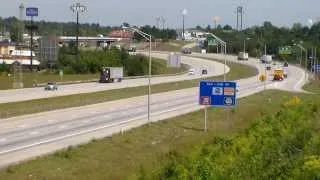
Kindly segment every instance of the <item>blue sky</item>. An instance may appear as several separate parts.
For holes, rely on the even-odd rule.
[[[75,17],[69,9],[70,5],[76,2],[80,2],[88,7],[88,12],[82,15],[80,21],[82,22],[99,23],[103,25],[119,25],[123,22],[127,22],[134,25],[143,25],[147,24],[156,25],[156,16],[161,16],[165,18],[169,27],[173,28],[177,28],[181,27],[182,21],[181,13],[184,8],[188,9],[188,14],[186,17],[186,27],[194,27],[197,25],[205,26],[209,24],[213,25],[212,16],[221,16],[220,24],[224,25],[228,24],[234,27],[236,23],[236,16],[235,12],[238,5],[242,5],[245,11],[244,18],[244,26],[260,25],[262,22],[267,20],[278,26],[290,26],[295,22],[299,22],[306,25],[309,18],[315,20],[320,18],[320,12],[316,9],[320,7],[320,0],[200,0],[196,1],[186,0],[106,0],[78,0],[80,1],[67,0],[0,0],[0,16],[4,17],[13,16],[18,16],[19,12],[18,7],[21,2],[28,6],[35,6],[39,8],[39,15],[38,20],[63,21],[74,21]]]

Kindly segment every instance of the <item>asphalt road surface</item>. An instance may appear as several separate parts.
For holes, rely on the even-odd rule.
[[[67,85],[59,86],[57,91],[44,91],[44,87],[10,90],[0,90],[0,103],[14,102],[45,98],[61,96],[83,93],[88,93],[108,90],[147,85],[149,80],[146,78],[140,78],[138,79],[132,79],[124,80],[119,83],[96,83],[98,82],[91,83],[87,83]],[[209,77],[223,75],[224,73],[224,64],[216,62],[212,62],[197,58],[183,56],[181,59],[181,62],[188,65],[195,70],[195,75],[191,76],[184,74],[175,76],[165,77],[153,77],[151,81],[152,84],[159,84],[164,83],[181,81],[185,80],[198,79],[202,77]],[[158,53],[153,53],[152,56],[157,58],[166,59],[168,58],[168,54]],[[208,69],[208,75],[201,75],[200,70],[203,68]],[[226,72],[229,72],[229,67],[226,67]]]
[[[141,96],[132,98],[92,105],[29,115],[11,118],[0,121],[0,166],[5,166],[14,163],[58,150],[62,148],[87,142],[94,138],[100,138],[112,135],[114,133],[124,132],[125,130],[140,126],[147,123],[147,96]],[[201,109],[202,107],[198,105],[198,88],[187,89],[157,94],[153,94],[151,100],[152,104],[151,109],[151,121],[157,121],[184,114]],[[301,91],[301,87],[305,83],[304,70],[290,65],[288,70],[289,74],[288,78],[282,82],[272,82],[270,77],[266,83],[259,82],[257,76],[249,78],[238,80],[239,90],[238,97],[244,97],[262,91],[265,87],[269,89],[281,89],[293,91]],[[265,66],[256,59],[251,59],[247,62],[241,62],[257,68],[263,74]],[[228,58],[229,61],[236,61],[234,56],[209,55],[193,54],[193,56],[202,56],[219,59]],[[208,65],[211,61],[207,61]]]

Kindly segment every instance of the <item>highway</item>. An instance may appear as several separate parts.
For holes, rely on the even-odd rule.
[[[124,88],[131,87],[136,87],[146,85],[148,84],[148,78],[140,78],[138,79],[132,79],[124,80],[120,83],[107,83],[103,84],[95,82],[93,83],[89,83],[75,84],[59,86],[57,91],[44,91],[43,87],[34,88],[30,88],[10,90],[0,90],[0,103],[4,103],[22,101],[37,99],[54,97],[70,95],[82,93],[88,93],[108,90]],[[168,77],[152,77],[152,84],[158,84],[172,82],[176,82],[185,80],[189,80],[222,75],[224,74],[224,64],[216,62],[212,62],[197,58],[184,56],[180,59],[182,63],[186,64],[195,69],[195,76],[190,76],[186,74]],[[153,53],[152,56],[158,58],[166,60],[168,58],[168,54],[158,53]],[[203,68],[208,68],[208,75],[201,75],[199,71]],[[229,67],[226,67],[226,72],[229,72]]]
[[[73,145],[85,143],[94,138],[101,138],[133,128],[147,123],[147,96],[141,96],[132,98],[86,106],[53,111],[5,119],[0,121],[0,166],[4,166],[41,155]],[[157,121],[184,114],[198,110],[202,108],[198,104],[198,88],[187,89],[156,94],[152,94],[151,121]],[[271,89],[280,89],[292,91],[301,91],[301,87],[305,82],[305,75],[302,69],[290,65],[288,70],[289,74],[288,78],[282,82],[272,82],[270,76],[266,84],[266,88]],[[258,81],[258,76],[239,80],[238,79],[239,89],[238,97],[244,97],[264,90],[264,83]],[[236,61],[234,56],[229,56],[206,54],[197,54],[195,53],[191,56],[200,56],[209,58],[224,59],[225,57],[230,61]],[[261,73],[264,72],[264,65],[260,63],[257,59],[251,59],[247,62],[240,62],[257,68]],[[201,59],[201,63],[205,61],[207,65],[214,62]],[[218,70],[213,66],[217,64],[212,64],[212,69]],[[199,62],[200,58],[193,59]]]

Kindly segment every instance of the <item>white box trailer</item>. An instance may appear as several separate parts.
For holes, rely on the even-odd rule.
[[[101,71],[100,79],[99,82],[102,83],[108,83],[113,82],[117,80],[119,82],[121,82],[124,76],[123,73],[123,67],[103,67]]]
[[[261,58],[261,62],[264,63],[268,64],[272,63],[272,56],[270,55],[263,55]]]
[[[248,53],[243,52],[239,52],[238,56],[238,60],[248,60],[249,58],[249,57]]]

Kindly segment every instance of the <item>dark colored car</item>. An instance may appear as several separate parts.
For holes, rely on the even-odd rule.
[[[203,76],[204,75],[208,74],[207,69],[203,69],[202,72]]]
[[[182,51],[183,54],[191,54],[192,52],[191,48],[183,48]]]

